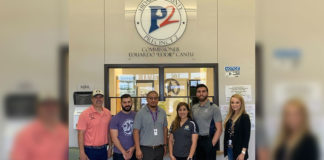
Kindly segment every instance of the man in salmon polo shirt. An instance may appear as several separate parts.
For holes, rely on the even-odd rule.
[[[97,89],[93,91],[91,101],[92,101],[92,105],[81,113],[77,124],[78,134],[78,140],[80,152],[80,160],[105,160],[112,155],[112,145],[110,135],[108,134],[110,119],[111,121],[111,114],[109,110],[103,107],[104,101],[104,95],[102,90]],[[107,151],[107,144],[109,144],[109,148]]]
[[[10,157],[10,160],[68,160],[68,129],[66,125],[61,122],[60,118],[60,114],[61,108],[60,103],[56,99],[50,98],[46,98],[38,102],[37,109],[37,114],[34,120],[23,129],[19,132],[15,139]]]

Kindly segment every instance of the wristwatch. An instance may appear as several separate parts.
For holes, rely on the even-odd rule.
[[[240,152],[245,155],[247,153],[244,151]]]

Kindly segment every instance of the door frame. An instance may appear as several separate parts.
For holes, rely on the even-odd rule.
[[[219,94],[218,96],[219,90],[219,84],[218,67],[218,63],[194,63],[196,64],[182,63],[183,64],[177,63],[179,64],[105,64],[104,67],[104,86],[105,102],[105,107],[109,109],[110,110],[109,87],[109,69],[114,68],[155,68],[159,69],[159,98],[160,102],[165,100],[164,91],[164,69],[167,68],[213,68],[214,74],[214,90],[213,103],[219,105]]]

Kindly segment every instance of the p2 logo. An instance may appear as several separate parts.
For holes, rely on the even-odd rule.
[[[136,28],[141,37],[147,42],[153,45],[160,46],[164,46],[169,45],[177,41],[183,34],[185,30],[187,23],[187,19],[185,9],[182,3],[178,0],[143,0],[139,5],[136,11],[135,18],[135,22]]]

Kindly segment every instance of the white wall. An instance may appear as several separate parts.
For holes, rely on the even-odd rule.
[[[128,56],[128,52],[140,52],[142,48],[149,47],[153,47],[150,45],[140,37],[134,24],[134,18],[137,7],[140,4],[141,0],[127,1],[122,1],[106,0],[105,6],[106,10],[105,15],[105,30],[106,28],[105,36],[106,40],[105,43],[106,47],[105,54],[105,62],[109,64],[145,63],[218,63],[217,46],[217,33],[218,29],[217,22],[217,1],[203,1],[191,0],[181,1],[188,11],[187,12],[187,25],[184,33],[180,39],[167,47],[178,47],[183,52],[194,52],[195,56],[193,57],[174,57],[170,58],[150,57],[143,57],[137,58]]]
[[[104,4],[104,1],[78,0],[70,0],[69,10],[70,34],[70,39],[69,70],[69,140],[69,146],[77,146],[77,132],[73,128],[73,114],[75,106],[73,104],[73,92],[77,90],[77,86],[80,84],[90,84],[94,86],[93,87],[104,90],[104,19],[104,12],[103,8]]]
[[[310,120],[313,131],[318,138],[322,153],[324,153],[324,144],[323,127],[318,127],[319,124],[322,125],[324,121],[323,117],[324,111],[323,107],[324,83],[323,66],[324,52],[322,43],[324,39],[324,22],[319,20],[324,18],[324,12],[322,8],[324,1],[316,0],[311,3],[300,1],[289,0],[287,1],[273,0],[271,1],[258,1],[257,6],[257,40],[262,45],[264,68],[264,94],[265,99],[264,110],[265,127],[269,140],[272,146],[278,133],[282,117],[282,106],[285,101],[292,97],[298,97],[306,102],[309,110]],[[294,58],[280,58],[275,56],[276,49],[295,50],[299,52],[300,56],[295,58],[297,61],[293,60]]]
[[[219,77],[219,93],[220,105],[224,105],[227,104],[225,98],[225,85],[251,85],[252,91],[252,102],[249,103],[254,105],[255,101],[255,9],[255,1],[253,0],[242,1],[230,0],[218,0],[218,29],[219,27],[218,34],[218,41]],[[241,76],[238,78],[226,78],[224,68],[226,66],[241,66]],[[255,130],[252,130],[251,133],[249,150],[248,150],[250,157],[249,159],[254,160],[255,158]]]
[[[8,118],[4,111],[5,107],[3,101],[8,94],[33,93],[37,94],[40,98],[49,97],[58,98],[58,87],[59,89],[58,76],[59,50],[62,45],[68,45],[67,20],[64,16],[67,16],[67,3],[63,0],[46,0],[48,1],[38,0],[23,1],[15,0],[2,0],[0,7],[0,19],[1,23],[0,36],[0,50],[1,54],[0,63],[1,82],[0,101],[0,128],[2,132],[0,134],[0,159],[7,159],[11,149],[11,146],[16,135],[30,120],[30,118],[26,119]]]
[[[125,17],[125,6],[132,6],[132,4],[125,3],[121,1],[112,4],[111,1],[70,0],[70,80],[69,84],[70,110],[70,124],[72,124],[72,117],[75,106],[73,104],[73,94],[78,84],[83,83],[93,84],[97,88],[104,89],[104,64],[153,63],[219,63],[219,90],[220,104],[225,106],[225,85],[252,85],[253,104],[255,101],[255,67],[254,46],[255,42],[254,33],[254,0],[243,1],[227,0],[211,1],[190,1],[192,7],[197,9],[197,14],[188,14],[188,25],[183,37],[173,45],[178,46],[184,49],[195,51],[195,58],[176,58],[172,59],[168,58],[130,59],[126,56],[128,51],[148,46],[139,36],[136,31],[132,19]],[[238,78],[225,78],[224,66],[241,66],[241,76]],[[70,127],[70,147],[77,146],[77,132]],[[252,157],[249,159],[254,159],[255,132],[252,130],[249,153]],[[116,19],[121,19],[118,24],[112,25],[110,21]],[[216,28],[205,28],[209,21]],[[106,16],[109,14],[113,15],[113,17]],[[111,41],[116,39],[116,43]],[[134,44],[130,45],[131,40]],[[211,33],[206,35],[205,33]]]

